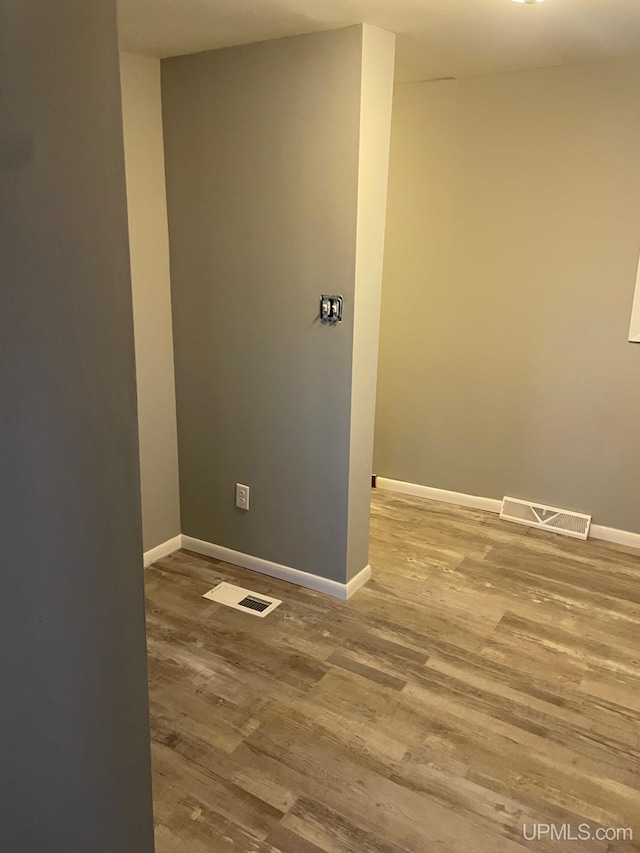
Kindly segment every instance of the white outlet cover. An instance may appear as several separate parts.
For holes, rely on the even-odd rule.
[[[237,483],[236,486],[236,507],[247,511],[249,510],[250,494],[250,487],[243,484]]]
[[[629,334],[629,341],[631,342],[640,343],[640,266],[639,266],[636,284],[635,296],[632,311],[632,316]]]

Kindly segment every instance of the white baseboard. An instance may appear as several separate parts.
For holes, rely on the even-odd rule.
[[[345,600],[349,598],[368,581],[371,576],[371,569],[368,565],[363,569],[350,581],[344,584],[293,568],[197,539],[183,534],[181,538],[181,547],[188,550],[272,577]]]
[[[500,500],[464,494],[385,478],[376,476],[376,488],[385,490],[462,506],[496,513],[500,512],[502,504]]]
[[[371,566],[368,565],[355,575],[346,585],[346,594],[343,598],[347,599],[351,598],[356,592],[370,580],[372,573]]]
[[[593,538],[618,544],[633,548],[640,549],[640,534],[628,531],[621,530],[599,525],[592,524],[590,533]]]
[[[144,561],[144,567],[146,568],[154,562],[167,556],[177,550],[181,548],[181,534],[167,541],[144,553],[143,557]]]
[[[376,488],[383,490],[439,501],[465,507],[483,510],[494,513],[499,514],[502,506],[502,500],[475,496],[385,478],[376,476]],[[611,542],[633,548],[640,549],[640,533],[636,533],[592,524],[590,531],[590,538]]]

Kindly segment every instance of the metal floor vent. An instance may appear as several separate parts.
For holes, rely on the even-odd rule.
[[[204,594],[203,598],[261,617],[265,617],[283,602],[279,600],[263,595],[254,593],[248,590],[224,582]]]
[[[553,507],[528,502],[513,498],[505,497],[503,501],[500,518],[533,527],[545,529],[564,535],[585,540],[588,538],[591,522],[591,516]]]

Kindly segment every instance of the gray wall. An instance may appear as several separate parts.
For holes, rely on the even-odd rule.
[[[0,523],[2,595],[0,626],[2,757],[0,761],[0,850],[15,853],[146,853],[153,850],[143,601],[134,360],[115,6],[114,0],[42,2],[22,0],[4,4],[0,40],[0,359]]]
[[[369,510],[373,447],[382,277],[395,50],[395,34],[366,25],[363,29],[357,231],[355,273],[354,339],[352,363],[349,514],[347,574],[350,579],[368,562],[370,515]],[[360,511],[365,505],[367,512]]]
[[[360,506],[349,506],[350,435],[363,31],[358,27],[165,60],[162,65],[164,123],[171,258],[182,520],[185,534],[338,581],[345,582],[348,527],[358,515],[368,514],[368,495]],[[320,293],[344,294],[346,320],[336,328],[323,327],[317,318]],[[235,482],[251,486],[251,509],[248,514],[234,507]]]
[[[166,198],[160,76],[160,61],[154,58],[120,53],[124,136],[135,338],[144,551],[148,551],[180,534],[177,433]]]
[[[640,533],[640,347],[627,341],[640,239],[640,62],[636,59],[447,82],[403,85],[395,93],[384,279],[375,461],[377,475],[492,498],[507,494],[593,513],[595,522]]]

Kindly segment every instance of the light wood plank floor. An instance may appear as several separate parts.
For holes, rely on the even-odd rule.
[[[508,524],[489,514],[377,491],[372,496],[372,580],[348,604],[183,551],[162,560],[147,570],[148,628],[157,853],[522,853],[526,851],[626,852],[640,849],[640,556],[631,550],[594,541],[581,542]],[[285,600],[264,620],[203,600],[200,595],[223,579]],[[573,828],[633,828],[635,841],[525,840],[539,823]]]

